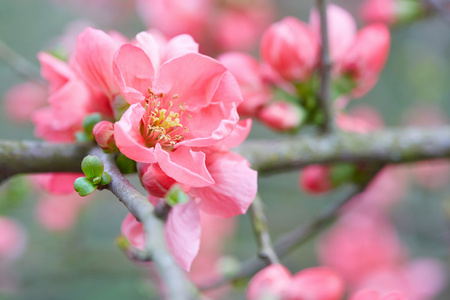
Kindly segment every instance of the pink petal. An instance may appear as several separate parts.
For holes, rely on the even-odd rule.
[[[237,154],[230,152],[216,154],[212,157],[208,157],[207,168],[216,184],[202,188],[193,188],[190,193],[201,199],[199,205],[200,209],[206,213],[222,217],[229,217],[245,213],[256,195],[257,189],[257,172],[249,168],[247,160]]]
[[[132,104],[122,116],[120,120],[114,124],[114,134],[116,145],[125,156],[138,162],[147,163],[156,163],[156,157],[154,153],[154,148],[148,148],[145,146],[145,142],[139,131],[140,122],[145,110],[140,104]]]
[[[138,249],[143,250],[145,249],[145,235],[142,223],[138,222],[135,218],[131,213],[128,213],[124,220],[123,221],[121,227],[121,232],[133,246]]]
[[[74,73],[69,67],[66,62],[64,62],[49,54],[44,52],[38,52],[38,58],[41,64],[41,71],[42,77],[46,79],[49,83],[49,90],[50,94],[54,93],[62,87],[72,77],[74,77]]]
[[[125,44],[120,48],[115,57],[113,65],[115,82],[119,88],[120,92],[124,96],[128,103],[132,104],[139,103],[144,100],[149,88],[152,86],[152,82],[154,75],[154,69],[151,60],[143,50],[130,44]]]
[[[253,277],[249,283],[247,290],[247,300],[260,300],[269,295],[268,299],[272,299],[270,296],[274,296],[273,299],[279,299],[280,299],[283,293],[286,288],[291,282],[292,277],[289,271],[283,266],[279,264],[272,264],[259,272]]]
[[[174,37],[175,38],[170,39],[166,45],[165,49],[165,53],[164,60],[166,61],[172,58],[178,57],[188,53],[198,53],[199,46],[190,35],[186,34],[182,34]]]
[[[354,20],[351,14],[342,8],[333,4],[327,5],[327,11],[328,31],[330,47],[331,58],[333,62],[338,62],[345,56],[355,37],[357,28]],[[321,41],[320,24],[320,17],[317,10],[313,9],[310,16],[310,26],[318,41]]]
[[[195,53],[187,53],[189,54],[174,58],[164,63],[160,68],[159,75],[156,79],[154,86],[156,93],[162,93],[170,95],[176,95],[180,98],[180,102],[184,102],[186,110],[191,111],[207,106],[211,103],[213,96],[221,81],[226,71],[225,67],[215,60],[203,55]]]
[[[78,36],[76,50],[74,54],[72,64],[77,71],[86,79],[86,82],[90,83],[94,88],[98,88],[111,98],[114,94],[118,93],[118,90],[114,83],[113,78],[112,64],[114,55],[117,50],[123,42],[114,39],[103,31],[90,28],[88,28]]]
[[[181,183],[193,187],[202,187],[214,184],[214,181],[207,169],[205,163],[205,153],[198,151],[192,151],[190,148],[182,146],[171,152],[167,152],[161,148],[160,144],[156,144],[155,153],[159,164],[162,170],[169,176]]]
[[[248,136],[250,132],[252,124],[252,119],[248,118],[243,120],[238,123],[232,133],[221,142],[220,144],[229,149],[232,148],[236,147],[242,143]]]
[[[175,260],[179,265],[182,268],[189,271],[192,263],[199,250],[200,244],[201,229],[199,212],[196,203],[192,200],[185,204],[179,204],[174,206],[169,214],[168,218],[165,225],[165,236],[168,247]]]

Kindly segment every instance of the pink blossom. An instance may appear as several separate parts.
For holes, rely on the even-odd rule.
[[[92,133],[99,147],[106,151],[111,152],[113,152],[117,150],[117,148],[115,144],[114,135],[114,130],[113,125],[111,122],[107,121],[101,121],[94,126]]]
[[[123,154],[134,160],[144,163],[158,163],[163,171],[178,182],[192,186],[202,186],[211,185],[213,181],[205,166],[205,153],[196,150],[192,147],[208,147],[216,144],[231,134],[238,121],[236,106],[242,101],[236,81],[226,69],[216,61],[196,53],[189,53],[166,61],[156,70],[146,52],[140,48],[132,45],[123,45],[114,59],[115,80],[122,94],[131,105],[115,125],[114,133],[117,145]]]
[[[238,106],[238,112],[240,116],[255,116],[259,109],[271,99],[271,92],[269,86],[265,83],[263,66],[254,58],[248,54],[236,52],[228,52],[218,57],[218,59],[233,75],[236,79],[240,87],[244,101]]]
[[[361,96],[371,89],[375,84],[386,61],[389,53],[390,41],[390,34],[388,29],[384,24],[378,23],[374,23],[365,27],[358,32],[352,44],[348,49],[346,54],[341,61],[336,62],[337,69],[341,74],[350,76],[356,82],[356,87],[353,91],[353,95],[357,97]]]
[[[318,194],[326,192],[333,188],[333,184],[331,180],[330,166],[322,165],[310,165],[304,168],[303,168],[300,174],[299,181],[299,186],[304,190],[309,193],[314,194]]]
[[[393,292],[386,295],[382,297],[378,292],[371,290],[362,290],[351,296],[350,300],[407,300],[407,298],[401,293],[397,292]]]
[[[273,264],[260,271],[253,277],[248,286],[247,293],[247,300],[254,300],[270,299],[287,300],[317,299],[324,300],[340,300],[344,293],[344,286],[342,280],[330,269],[319,267],[306,269],[299,272],[292,276],[288,270],[284,266],[277,264]]]
[[[11,262],[15,260],[21,256],[24,252],[26,248],[27,240],[27,235],[25,230],[22,225],[13,219],[8,217],[2,216],[0,219],[0,262]]]
[[[327,234],[322,240],[319,246],[319,255],[322,263],[336,271],[349,285],[354,286],[370,274],[379,269],[389,266],[396,265],[405,256],[403,248],[394,230],[391,225],[383,216],[372,211],[364,211],[364,213],[349,213],[339,220],[339,221]]]
[[[328,31],[329,41],[330,57],[333,62],[339,61],[348,54],[347,52],[354,40],[357,31],[355,22],[351,14],[342,8],[333,4],[327,5],[327,11]],[[311,11],[309,23],[312,30],[317,40],[321,41],[320,17],[316,8]]]
[[[377,22],[381,22],[390,25],[394,24],[397,20],[397,0],[367,0],[361,5],[360,12],[361,16],[365,23]]]
[[[46,229],[50,231],[57,231],[55,232],[65,231],[71,228],[76,222],[80,209],[85,205],[88,200],[86,197],[81,197],[75,193],[65,195],[57,195],[45,194],[37,203],[35,214],[37,221]],[[73,180],[72,185],[73,187]]]
[[[29,81],[15,86],[9,89],[5,95],[5,104],[6,116],[12,120],[16,122],[21,123],[29,122],[32,114],[35,111],[46,104],[48,94],[46,86],[42,84]]]
[[[285,79],[289,81],[305,81],[310,77],[318,62],[319,46],[318,41],[311,30],[308,25],[292,17],[288,17],[270,26],[265,32],[261,41],[260,50],[262,59],[272,67]]]
[[[258,119],[267,126],[272,129],[278,131],[283,131],[292,130],[298,128],[301,124],[303,120],[303,112],[297,105],[282,101],[278,101],[271,104],[264,106],[258,113]]]

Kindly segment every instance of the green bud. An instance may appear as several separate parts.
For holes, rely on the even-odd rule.
[[[135,161],[130,159],[121,153],[120,152],[116,159],[116,163],[122,174],[131,174],[135,172],[136,172],[136,163]]]
[[[97,177],[101,177],[103,173],[103,168],[104,170],[103,164],[99,157],[90,155],[88,155],[83,159],[81,167],[83,172],[88,178],[93,179]]]
[[[98,122],[102,121],[102,117],[100,113],[94,113],[85,117],[83,121],[83,128],[85,133],[89,136],[91,140],[93,139],[92,135],[92,131],[94,127]]]
[[[84,177],[80,177],[76,179],[74,183],[74,188],[78,193],[81,196],[86,196],[92,193],[96,190],[97,186],[97,185],[92,182],[89,178]]]
[[[104,172],[101,177],[101,180],[99,184],[102,185],[106,185],[110,183],[111,181],[111,176],[106,172]]]
[[[180,204],[187,203],[189,199],[185,192],[183,191],[179,185],[175,184],[170,189],[167,193],[165,197],[166,202],[171,206],[173,206],[177,204]]]

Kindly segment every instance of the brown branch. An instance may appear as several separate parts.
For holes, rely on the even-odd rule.
[[[250,207],[249,211],[252,225],[259,247],[259,256],[265,263],[267,265],[274,263],[279,263],[279,260],[273,248],[271,240],[268,229],[267,220],[264,212],[263,205],[260,197],[257,195]]]
[[[146,252],[151,254],[152,260],[154,262],[163,281],[166,285],[169,293],[169,298],[174,300],[176,299],[180,300],[195,299],[192,286],[186,278],[184,273],[178,266],[169,253],[166,244],[164,236],[164,221],[160,219],[154,214],[155,210],[153,206],[146,197],[136,190],[126,178],[122,175],[115,162],[114,155],[102,153],[104,152],[98,148],[91,150],[91,154],[99,157],[102,161],[104,165],[104,169],[112,178],[111,183],[106,186],[127,208],[134,217],[143,224],[144,229],[146,233]]]
[[[320,53],[321,57],[320,72],[320,80],[321,80],[319,93],[318,98],[319,105],[323,116],[323,120],[322,127],[323,132],[331,132],[334,128],[334,122],[333,117],[332,106],[330,102],[330,91],[331,71],[332,63],[329,52],[328,30],[327,21],[327,7],[326,0],[316,0],[316,6],[319,12],[320,17],[321,39],[322,44],[321,45]]]
[[[300,246],[318,234],[330,225],[339,215],[343,207],[353,199],[367,187],[371,180],[375,176],[379,169],[379,167],[373,171],[373,174],[363,183],[358,185],[356,184],[351,185],[345,196],[340,200],[334,203],[313,220],[303,224],[282,236],[275,243],[274,248],[275,252],[278,257],[283,257],[291,251]],[[240,269],[233,273],[229,273],[215,282],[198,288],[201,290],[207,290],[217,288],[238,279],[250,277],[268,265],[259,257],[253,257],[241,263]]]
[[[441,15],[444,19],[446,22],[450,23],[450,12],[447,7],[449,1],[441,2],[437,0],[422,0],[425,5],[427,8],[435,11]]]

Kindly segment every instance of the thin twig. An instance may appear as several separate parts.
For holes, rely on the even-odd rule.
[[[360,193],[363,192],[370,182],[378,172],[379,168],[377,168],[369,178],[363,184],[354,184],[349,187],[349,190],[343,198],[336,202],[326,209],[317,217],[313,220],[302,225],[285,234],[275,242],[274,249],[278,257],[282,257],[289,253],[289,252],[303,244],[321,232],[326,228],[339,216],[342,208]],[[267,265],[260,257],[253,257],[241,263],[241,267],[234,273],[229,273],[215,282],[198,288],[201,290],[207,290],[217,288],[238,279],[250,277]]]
[[[437,0],[423,0],[423,1],[425,4],[426,5],[440,14],[444,18],[446,22],[450,23],[450,12],[443,3]],[[448,3],[449,2],[445,3],[448,4]]]
[[[184,273],[178,266],[169,253],[166,244],[164,236],[164,222],[156,217],[154,208],[147,198],[138,192],[124,176],[120,172],[115,162],[114,155],[102,153],[104,152],[98,148],[91,150],[91,154],[98,156],[102,161],[104,165],[104,170],[113,178],[107,187],[127,208],[134,217],[143,224],[144,230],[146,234],[146,251],[151,254],[153,260],[163,281],[167,287],[170,299],[177,299],[182,300],[195,299],[192,286],[187,279]]]
[[[322,44],[321,45],[320,56],[321,54],[320,75],[320,88],[318,97],[320,109],[321,109],[323,117],[323,121],[322,126],[323,132],[331,132],[334,128],[334,121],[333,117],[332,106],[330,102],[330,90],[331,70],[332,64],[329,52],[328,30],[327,21],[327,9],[326,0],[316,0],[316,5],[319,12],[320,17],[321,39]]]
[[[12,49],[0,39],[0,59],[2,59],[15,71],[20,75],[32,81],[39,83],[44,83],[39,74],[39,70],[30,62]]]
[[[252,226],[259,246],[259,257],[264,260],[267,265],[280,262],[272,246],[270,235],[268,230],[267,219],[264,212],[263,205],[260,197],[257,195],[249,209]]]

